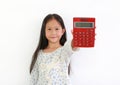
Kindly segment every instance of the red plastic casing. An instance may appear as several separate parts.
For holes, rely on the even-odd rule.
[[[96,29],[95,24],[95,18],[91,17],[74,17],[73,20],[73,43],[74,47],[94,47],[94,43],[95,45],[94,41],[95,43],[95,27]],[[92,27],[76,27],[75,24],[76,22],[80,23],[78,22],[82,23],[80,22],[85,23],[92,23]]]

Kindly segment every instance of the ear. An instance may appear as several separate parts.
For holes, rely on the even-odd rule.
[[[62,29],[62,33],[63,35],[66,30],[64,29]]]

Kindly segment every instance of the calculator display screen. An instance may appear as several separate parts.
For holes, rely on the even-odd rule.
[[[88,28],[93,27],[93,23],[91,22],[75,22],[74,26],[78,28],[80,27],[84,28]]]

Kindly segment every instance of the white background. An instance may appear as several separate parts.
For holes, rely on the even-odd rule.
[[[32,55],[38,43],[41,24],[43,19],[47,14],[52,13],[56,13],[62,16],[63,19],[65,23],[68,35],[68,39],[72,38],[71,32],[72,26],[72,18],[75,17],[95,17],[96,19],[96,34],[95,47],[93,48],[80,48],[82,49],[72,56],[72,73],[71,77],[72,83],[74,85],[120,85],[120,37],[119,39],[120,33],[120,17],[119,0],[42,0],[44,1],[36,0],[1,0],[0,3],[0,85],[29,85],[29,66],[31,62]]]

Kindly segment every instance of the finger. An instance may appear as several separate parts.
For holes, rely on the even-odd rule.
[[[71,28],[71,32],[73,36],[73,30]]]

